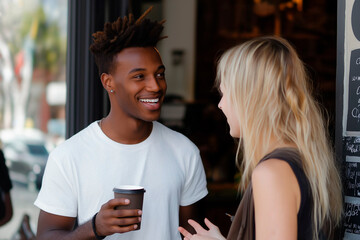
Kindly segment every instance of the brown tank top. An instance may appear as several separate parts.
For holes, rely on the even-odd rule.
[[[279,148],[268,154],[260,160],[260,163],[269,159],[278,159],[286,161],[292,169],[298,181],[301,193],[301,202],[298,217],[298,239],[312,239],[312,221],[311,217],[312,211],[312,198],[309,183],[302,168],[301,159],[298,151],[293,148]],[[227,238],[229,240],[255,240],[255,226],[254,205],[252,187],[251,181],[243,196],[232,223]]]

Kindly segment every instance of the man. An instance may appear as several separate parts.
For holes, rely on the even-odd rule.
[[[153,22],[144,18],[148,11],[135,22],[132,16],[121,18],[112,23],[106,23],[103,31],[94,34],[94,42],[90,48],[95,57],[103,87],[108,91],[111,106],[109,114],[101,120],[93,123],[83,130],[66,141],[50,154],[43,180],[43,184],[35,204],[41,209],[39,217],[37,235],[39,239],[121,239],[162,239],[166,240],[181,239],[177,230],[180,215],[181,225],[193,214],[193,204],[204,197],[207,193],[205,176],[198,150],[195,145],[182,135],[167,128],[156,121],[160,115],[160,110],[166,90],[165,69],[155,45],[161,38],[162,22]],[[146,191],[144,196],[143,213],[139,210],[113,210],[116,206],[129,204],[127,199],[113,199],[113,187],[124,184],[129,185],[142,185]],[[141,230],[135,231],[137,225],[141,220]],[[73,230],[77,218],[78,227]]]

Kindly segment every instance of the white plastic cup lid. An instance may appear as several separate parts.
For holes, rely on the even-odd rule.
[[[131,194],[135,194],[144,193],[145,191],[144,187],[133,185],[121,185],[114,188],[113,189],[114,192],[118,193]]]

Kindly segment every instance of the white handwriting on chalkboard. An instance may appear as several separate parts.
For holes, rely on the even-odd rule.
[[[358,108],[353,108],[351,114],[353,118],[356,118],[359,123],[360,116],[360,112]]]
[[[358,102],[357,107],[356,107],[352,109],[351,114],[353,118],[357,119],[357,122],[360,122],[360,110],[357,108],[360,107],[360,99],[359,97]],[[360,94],[360,86],[358,86],[356,90],[356,95],[359,96]]]
[[[360,146],[356,144],[348,143],[346,143],[346,151],[350,152],[351,153],[356,153],[360,151]]]
[[[350,218],[356,216],[358,216],[359,211],[360,207],[359,205],[360,205],[359,203],[355,204],[350,203],[346,203],[345,217],[348,223],[350,219]]]
[[[360,76],[353,76],[352,79],[352,81],[360,81]]]
[[[360,232],[360,226],[356,224],[350,223],[346,223],[346,222],[344,223],[345,231],[349,233],[359,234]]]
[[[360,173],[359,164],[356,162],[347,162],[346,165],[346,169],[345,173],[346,177],[346,183],[345,185],[347,194],[355,197],[359,197],[360,195]]]
[[[348,162],[347,164],[349,168],[353,168],[351,167],[356,168],[357,166],[357,162]]]

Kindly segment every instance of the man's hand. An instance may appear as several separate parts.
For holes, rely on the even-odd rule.
[[[135,230],[139,226],[137,225],[141,220],[141,210],[137,209],[115,210],[115,206],[128,205],[130,201],[123,198],[110,200],[102,206],[96,217],[95,224],[96,232],[98,236],[107,236],[116,233],[123,233]],[[39,216],[37,235],[37,240],[47,240],[51,239],[72,240],[90,239],[94,238],[94,234],[91,220],[81,225],[74,229],[76,218],[70,217],[66,217],[52,214],[41,210]]]
[[[132,231],[138,228],[138,224],[141,220],[142,211],[138,209],[129,209],[115,210],[115,207],[123,205],[127,205],[131,202],[127,199],[123,198],[114,199],[110,200],[102,206],[96,217],[96,223],[95,221],[96,230],[97,234],[101,236],[106,236],[111,235],[115,233],[123,233],[127,232]]]

